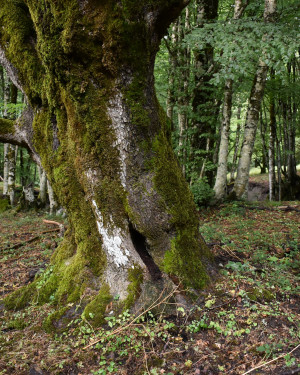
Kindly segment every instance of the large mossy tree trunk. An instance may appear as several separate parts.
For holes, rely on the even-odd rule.
[[[187,2],[183,0],[89,1],[67,0],[63,2],[52,0],[7,0],[0,5],[1,47],[0,58],[15,83],[26,94],[29,104],[28,115],[15,126],[0,120],[4,139],[25,138],[33,154],[38,155],[60,203],[68,212],[69,226],[62,243],[53,255],[50,278],[39,280],[6,299],[6,306],[22,307],[38,286],[38,298],[41,303],[51,300],[63,305],[81,298],[88,304],[85,309],[87,314],[96,308],[99,320],[111,298],[118,297],[127,307],[154,288],[158,291],[180,281],[187,287],[201,288],[208,282],[212,259],[198,231],[198,220],[192,198],[170,145],[165,115],[159,107],[154,90],[153,64],[160,41],[167,28]]]

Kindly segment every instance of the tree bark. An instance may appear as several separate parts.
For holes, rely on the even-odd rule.
[[[296,131],[296,125],[297,107],[296,105],[297,101],[294,94],[289,96],[287,103],[287,140],[288,148],[287,169],[287,173],[289,185],[289,199],[295,199],[296,194],[300,187],[300,179],[297,174],[295,153],[296,151],[295,147]],[[288,65],[288,76],[291,83],[295,84],[295,58]]]
[[[276,143],[277,151],[277,169],[278,187],[278,201],[281,201],[282,197],[282,193],[281,174],[281,151],[279,138],[277,137]]]
[[[175,95],[175,77],[176,69],[178,65],[178,55],[177,51],[178,41],[178,32],[177,34],[178,26],[178,20],[172,27],[170,38],[170,44],[167,44],[169,55],[169,71],[168,88],[166,104],[166,112],[171,124],[171,130],[174,131],[174,117]]]
[[[6,143],[5,145],[4,143],[4,164],[3,179],[4,177],[3,186],[3,194],[4,196],[8,196],[8,180],[10,165],[10,145]],[[3,70],[2,76],[3,100],[4,105],[3,112],[3,116],[4,118],[8,118],[8,110],[7,106],[9,99],[9,85],[8,78],[5,72]]]
[[[48,180],[47,179],[47,183],[48,195],[50,208],[49,212],[51,216],[52,215],[55,214],[57,209],[58,209],[58,204],[56,199],[55,196],[54,192],[51,185],[50,184]]]
[[[275,152],[276,130],[276,125],[275,108],[275,104],[273,95],[271,95],[270,102],[270,117],[269,150],[269,200],[272,201],[275,199],[275,185],[276,181],[275,168]]]
[[[247,196],[247,190],[249,175],[251,160],[259,117],[261,103],[264,93],[265,86],[268,69],[267,65],[262,58],[260,58],[251,91],[250,96],[246,119],[244,135],[240,157],[237,170],[237,175],[234,186],[233,195],[237,198],[241,198]],[[265,0],[264,21],[267,22],[272,22],[275,14],[276,6],[276,0]],[[261,55],[264,55],[263,50]]]
[[[4,147],[4,176],[3,191],[3,195],[8,196],[10,201],[11,206],[13,206],[15,202],[15,180],[16,158],[16,154],[17,150],[15,145],[5,144]],[[5,71],[3,77],[3,90],[4,106],[3,117],[7,119],[8,118],[13,118],[14,114],[9,107],[10,103],[15,104],[17,99],[17,91],[10,81]]]
[[[263,120],[262,109],[260,112],[260,121],[259,119],[260,127],[260,135],[262,143],[262,159],[261,174],[265,174],[267,172],[268,158],[267,153],[268,155],[268,150],[266,144],[266,125]]]
[[[259,116],[259,112],[264,91],[267,74],[267,66],[261,59],[256,73],[251,92],[250,97],[245,126],[243,142],[237,170],[237,175],[234,186],[234,193],[237,198],[242,198],[246,193],[246,189],[248,182],[251,160],[255,139]]]
[[[238,157],[239,147],[240,138],[241,128],[241,106],[239,106],[237,112],[237,126],[235,140],[234,149],[234,153],[233,157],[231,173],[230,178],[230,182],[234,181],[234,175],[236,170],[236,166]]]
[[[228,156],[229,136],[231,116],[232,98],[232,90],[233,82],[231,79],[226,81],[225,89],[223,109],[222,123],[221,128],[221,140],[219,149],[218,162],[218,166],[215,184],[214,186],[215,196],[216,200],[220,201],[224,198],[226,194],[227,178],[227,160]]]
[[[213,76],[214,68],[213,49],[211,45],[207,44],[203,50],[195,49],[194,52],[195,87],[193,91],[192,107],[194,116],[193,125],[193,133],[191,143],[192,151],[196,157],[200,159],[196,166],[197,170],[193,171],[195,175],[203,175],[207,161],[208,160],[212,161],[213,153],[206,151],[214,149],[216,126],[218,122],[218,102],[215,97],[215,91],[213,86],[210,82]],[[197,19],[198,27],[202,27],[206,22],[210,22],[218,18],[218,0],[196,0],[197,12]],[[211,170],[205,174],[209,183],[212,184],[215,173]],[[206,147],[210,143],[210,148]],[[200,152],[201,158],[198,157]]]
[[[224,97],[223,110],[222,114],[221,135],[221,139],[219,148],[218,163],[217,173],[214,188],[215,193],[215,197],[217,201],[222,201],[226,195],[227,179],[227,165],[229,142],[229,137],[232,108],[233,84],[233,79],[228,79],[225,84]],[[233,20],[237,20],[241,18],[245,9],[248,4],[248,0],[243,4],[243,0],[235,0]]]
[[[179,139],[179,158],[181,162],[183,174],[185,175],[186,168],[187,154],[187,140],[188,118],[188,111],[190,99],[188,90],[189,88],[191,55],[189,46],[183,46],[182,44],[184,39],[186,35],[190,30],[190,13],[187,7],[182,21],[178,25],[179,44],[178,53],[178,62],[180,67],[184,69],[181,70],[181,77],[179,81],[178,100],[178,117]]]
[[[70,0],[66,2],[31,0],[7,1],[0,4],[0,41],[2,48],[2,63],[7,65],[27,97],[33,116],[30,128],[13,126],[15,132],[28,129],[22,139],[27,139],[30,150],[38,155],[60,204],[68,211],[69,227],[61,244],[52,258],[52,274],[38,294],[38,301],[42,303],[50,299],[59,304],[80,300],[86,305],[84,313],[88,319],[92,311],[96,324],[102,321],[106,305],[111,301],[126,307],[132,306],[134,302],[155,295],[181,281],[186,287],[201,288],[209,281],[212,258],[198,231],[198,220],[193,201],[169,142],[165,115],[159,107],[154,90],[153,65],[160,40],[169,25],[178,15],[187,2],[183,0],[159,1],[106,1],[102,2]],[[6,299],[6,307],[22,307],[34,293],[35,283]]]
[[[11,206],[14,206],[15,202],[15,182],[16,162],[17,146],[13,145],[9,145],[7,158],[8,160],[8,173],[7,190],[7,194],[9,197],[10,202]]]
[[[39,194],[39,198],[43,206],[45,206],[47,202],[47,177],[45,172],[42,167],[38,166],[39,182],[39,186],[40,190]]]
[[[4,151],[4,159],[3,178],[3,195],[6,196],[8,195],[8,179],[9,161],[9,157],[8,159],[9,153],[8,154],[9,148],[9,144],[7,143],[5,143],[3,153]]]

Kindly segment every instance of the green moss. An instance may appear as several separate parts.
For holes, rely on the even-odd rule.
[[[59,280],[58,274],[54,272],[46,279],[42,279],[38,278],[35,283],[36,287],[37,287],[35,292],[37,300],[37,303],[41,304],[51,302],[53,302],[55,293],[59,284]]]
[[[70,307],[66,306],[56,311],[51,314],[44,320],[43,325],[44,330],[48,333],[52,333],[56,331],[57,331],[57,327],[56,323],[62,318],[69,308]]]
[[[32,302],[32,298],[35,294],[36,289],[34,283],[32,283],[20,289],[19,289],[7,296],[4,300],[4,304],[7,309],[12,310],[18,310],[24,308],[31,300]]]
[[[199,254],[199,244],[195,238],[191,238],[189,232],[185,233],[180,233],[172,242],[171,249],[166,252],[163,263],[163,268],[166,273],[176,276],[183,282],[185,286],[200,289],[204,288],[208,284],[209,280],[206,269],[201,260],[201,254]]]
[[[192,195],[188,188],[187,184],[182,175],[177,161],[175,157],[166,133],[163,129],[153,142],[153,149],[156,155],[152,160],[152,168],[155,172],[154,181],[155,186],[162,198],[161,204],[165,206],[171,217],[171,222],[174,226],[176,233],[172,243],[171,249],[167,251],[164,258],[163,265],[165,272],[172,274],[180,278],[186,286],[197,288],[202,288],[208,283],[209,279],[203,262],[213,261],[212,256],[199,233],[199,223]]]
[[[83,12],[77,0],[56,1],[16,0],[8,0],[0,3],[0,44],[5,47],[6,54],[18,71],[29,101],[35,112],[33,127],[34,133],[34,144],[60,203],[69,212],[69,227],[64,240],[52,258],[53,271],[41,284],[41,278],[7,298],[7,305],[19,308],[32,300],[40,302],[54,302],[60,307],[81,298],[87,288],[97,289],[106,266],[106,256],[102,249],[91,200],[95,200],[103,218],[106,227],[115,225],[122,229],[128,221],[128,216],[135,223],[140,221],[137,214],[129,206],[126,194],[120,180],[120,163],[116,140],[107,111],[109,101],[120,87],[118,80],[126,67],[134,73],[130,84],[123,86],[122,92],[131,116],[132,131],[137,133],[137,138],[148,160],[153,154],[153,145],[155,156],[149,166],[154,173],[154,183],[162,199],[160,204],[168,209],[176,234],[172,248],[165,257],[164,265],[166,270],[184,279],[187,285],[199,286],[205,278],[201,260],[205,250],[200,251],[197,217],[189,214],[193,211],[192,199],[184,182],[164,131],[152,141],[161,124],[166,123],[161,112],[159,120],[149,109],[153,107],[149,97],[149,69],[153,55],[153,50],[145,22],[140,17],[144,10],[143,0],[138,6],[129,0],[121,2],[97,1],[97,8],[92,1],[87,3]],[[109,290],[103,287],[96,298],[86,307],[85,314],[96,311],[95,325],[102,320],[105,305],[110,299]],[[142,277],[140,269],[130,271],[127,305],[131,305],[138,295]],[[147,228],[138,229],[147,236]],[[88,171],[95,180],[92,186]],[[140,38],[131,38],[138,33]],[[186,264],[193,268],[187,269]]]
[[[131,120],[134,125],[146,130],[148,129],[151,122],[149,115],[149,113],[146,109],[146,103],[144,98],[145,98],[144,92],[145,88],[145,81],[144,83],[142,77],[137,76],[139,77],[135,77],[133,81],[129,86],[124,92],[125,96],[126,103],[130,109]]]
[[[164,359],[160,358],[156,356],[151,356],[151,357],[148,363],[149,368],[162,368],[164,364]]]
[[[109,286],[106,284],[102,286],[102,287],[99,291],[99,293],[85,308],[83,313],[83,317],[92,323],[94,327],[100,326],[100,325],[104,323],[105,319],[104,321],[105,311],[107,306],[110,302],[112,300],[112,296],[110,294]]]
[[[75,241],[65,239],[60,248],[57,249],[51,260],[55,265],[54,271],[42,287],[39,293],[39,303],[51,301],[60,304],[68,303],[77,301],[88,287],[93,288],[94,282],[99,276],[105,265],[105,258],[102,253],[98,242],[96,249],[94,246],[99,240],[92,236],[91,238],[81,242],[74,246]],[[76,247],[77,251],[75,252]]]
[[[24,83],[29,98],[32,103],[39,101],[37,93],[38,93],[41,86],[41,80],[43,76],[42,71],[42,66],[39,62],[37,56],[33,41],[35,40],[36,36],[33,23],[29,15],[29,10],[22,0],[10,0],[0,3],[0,25],[6,25],[2,27],[0,31],[0,38],[2,46],[6,46],[6,55],[16,68],[18,67],[20,81]]]
[[[246,292],[249,299],[253,301],[264,302],[270,302],[276,298],[274,294],[270,291],[266,289],[262,288],[263,289],[257,288],[252,288]]]
[[[0,118],[0,128],[1,134],[13,134],[14,132],[14,127],[15,121],[10,120],[6,119]]]
[[[0,213],[4,212],[5,211],[10,207],[10,203],[8,199],[4,198],[2,198],[4,199],[0,198]]]
[[[139,297],[141,290],[141,285],[143,282],[144,277],[143,276],[143,271],[140,266],[134,264],[134,268],[130,268],[128,271],[128,279],[130,283],[127,289],[128,293],[128,295],[125,301],[124,300],[124,305],[126,309],[130,308],[137,299]]]
[[[51,263],[54,264],[61,264],[68,259],[69,259],[75,255],[76,249],[76,244],[72,235],[72,232],[70,228],[66,231],[63,241],[55,251],[51,258]]]
[[[13,329],[22,330],[28,326],[28,322],[24,321],[24,320],[20,318],[8,322],[7,327],[9,329]]]

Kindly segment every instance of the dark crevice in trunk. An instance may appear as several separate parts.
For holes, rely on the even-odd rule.
[[[153,281],[158,280],[162,278],[162,274],[159,268],[148,251],[147,248],[146,238],[134,228],[132,224],[129,221],[129,229],[132,242],[137,252],[146,266],[150,274],[151,278]]]

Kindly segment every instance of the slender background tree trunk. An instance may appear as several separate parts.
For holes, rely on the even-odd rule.
[[[276,125],[275,108],[275,104],[273,96],[270,100],[270,126],[269,147],[269,199],[270,201],[275,200],[275,186],[276,182],[275,171],[275,152],[276,130]]]
[[[268,68],[262,57],[260,58],[250,95],[245,126],[244,136],[237,172],[237,176],[235,181],[233,193],[237,198],[241,198],[247,196],[247,190],[249,175],[251,160],[259,117],[260,109],[265,87]],[[264,18],[265,22],[271,22],[273,21],[276,9],[276,0],[265,0],[265,5]],[[262,51],[262,55],[264,55],[264,51]]]

